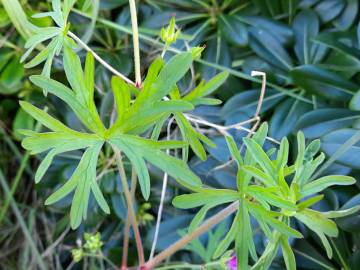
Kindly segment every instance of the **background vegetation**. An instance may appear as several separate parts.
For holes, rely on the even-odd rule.
[[[217,106],[201,106],[192,113],[216,124],[226,126],[249,119],[254,115],[260,92],[259,80],[249,76],[252,69],[266,72],[268,80],[266,93],[261,112],[261,120],[269,122],[269,136],[276,141],[287,135],[291,144],[296,146],[295,133],[302,129],[307,140],[321,138],[321,149],[328,159],[318,172],[318,176],[330,174],[343,174],[359,178],[360,160],[360,40],[359,5],[358,0],[226,0],[222,1],[168,0],[138,0],[138,14],[140,30],[142,74],[146,74],[150,62],[161,53],[163,47],[159,37],[160,30],[174,15],[182,33],[170,52],[176,52],[193,46],[207,45],[201,60],[197,60],[192,73],[179,84],[184,91],[200,78],[208,80],[220,71],[228,71],[231,75],[226,82],[214,95],[224,103]],[[41,66],[26,70],[19,60],[25,51],[24,34],[16,30],[16,18],[11,17],[0,3],[0,179],[1,184],[0,207],[0,269],[37,269],[38,262],[42,261],[51,269],[81,269],[110,267],[111,262],[120,266],[123,228],[127,213],[125,201],[115,165],[108,162],[112,157],[105,153],[101,154],[98,169],[101,186],[111,208],[111,215],[104,215],[93,201],[88,219],[74,232],[69,227],[68,209],[71,203],[71,197],[50,206],[44,206],[44,201],[73,171],[81,155],[75,152],[56,159],[40,184],[34,185],[34,172],[40,157],[31,156],[19,146],[22,135],[17,132],[21,128],[37,129],[34,120],[21,109],[18,102],[19,98],[30,102],[42,108],[47,106],[49,112],[75,130],[79,125],[77,118],[60,100],[52,96],[44,97],[41,89],[30,83],[29,75],[41,73]],[[69,16],[72,30],[100,56],[126,76],[134,77],[133,68],[130,14],[127,1],[113,0],[79,1]],[[339,238],[329,240],[334,250],[333,260],[328,259],[317,237],[304,227],[299,228],[306,238],[291,242],[299,269],[358,269],[360,265],[360,214],[335,220],[340,229]],[[230,159],[225,140],[216,128],[200,127],[216,144],[218,148],[208,148],[209,157],[204,162],[190,152],[192,170],[207,184],[221,188],[236,188],[236,170],[234,164],[220,166]],[[196,211],[175,209],[171,203],[173,197],[184,192],[182,187],[170,180],[166,195],[158,251],[162,250],[181,236],[181,228],[187,227]],[[144,246],[146,251],[150,251],[162,184],[162,173],[150,166],[152,181],[151,195],[148,203],[144,201],[139,190],[137,194],[137,213],[141,231],[146,239]],[[168,259],[174,262],[189,262],[197,265],[210,264],[215,247],[228,230],[230,221],[223,223],[181,252]],[[330,188],[325,191],[325,199],[313,207],[323,211],[346,208],[360,204],[359,181],[354,186]],[[111,74],[97,63],[95,80],[98,110],[104,123],[109,123],[114,102],[110,87]],[[70,252],[84,242],[83,233],[101,232],[102,254],[95,258],[87,257],[76,265]],[[49,1],[25,1],[20,2],[30,21],[37,26],[50,26],[53,22],[47,18],[31,18],[32,14],[52,9]],[[51,77],[66,83],[61,60],[55,58]],[[260,233],[255,235],[256,249],[262,251],[267,242]],[[243,130],[231,130],[237,144],[248,133]],[[273,264],[273,269],[285,269],[280,254]],[[129,265],[137,260],[135,246],[131,245]],[[170,133],[173,138],[179,137],[179,129],[173,128]],[[265,145],[269,150],[274,144],[269,139]],[[85,51],[79,51],[80,56],[85,57]]]

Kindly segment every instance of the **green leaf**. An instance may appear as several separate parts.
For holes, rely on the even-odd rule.
[[[103,140],[93,134],[87,134],[85,133],[77,135],[65,133],[56,132],[52,132],[40,133],[32,132],[31,134],[22,132],[22,134],[28,136],[22,140],[22,145],[25,149],[29,150],[31,154],[37,154],[48,150],[54,148],[61,152],[72,151],[92,146],[98,143],[103,142]]]
[[[349,107],[351,110],[360,111],[360,89],[354,96],[351,100],[349,106]]]
[[[19,62],[19,57],[15,56],[5,67],[0,74],[0,80],[1,88],[7,88],[9,89],[13,88],[18,89],[20,83],[24,76],[24,69],[23,65]],[[0,90],[2,93],[3,91],[4,90]]]
[[[247,148],[251,154],[253,158],[268,175],[273,178],[275,177],[274,167],[270,159],[269,158],[258,143],[253,139],[247,138],[243,138],[244,142]]]
[[[326,155],[331,157],[328,162],[325,163],[321,170],[325,169],[336,161],[336,162],[355,169],[360,169],[360,159],[356,158],[359,154],[360,138],[360,131],[356,129],[341,129],[332,132],[326,135],[322,139],[322,149]]]
[[[245,172],[259,180],[264,183],[265,186],[270,187],[274,186],[276,185],[274,181],[270,176],[259,169],[253,166],[247,165],[241,167]]]
[[[87,149],[82,157],[78,166],[68,181],[59,189],[48,198],[45,203],[47,205],[52,204],[60,200],[75,190],[70,213],[71,223],[71,227],[75,230],[80,224],[82,219],[86,218],[89,196],[91,191],[93,191],[95,198],[103,210],[107,213],[109,213],[109,208],[98,187],[96,181],[96,167],[99,153],[102,146],[102,142],[96,145]]]
[[[25,111],[44,126],[52,130],[53,131],[64,132],[75,132],[66,126],[56,119],[52,117],[44,111],[39,109],[31,104],[25,101],[19,101],[20,105],[24,111]]]
[[[323,215],[327,218],[338,218],[348,216],[353,214],[359,211],[360,209],[360,205],[355,205],[357,206],[354,206],[344,210],[338,210],[334,211],[322,212]]]
[[[230,136],[226,136],[225,138],[228,146],[228,148],[232,157],[237,163],[238,167],[240,168],[240,167],[243,163],[243,161],[241,155],[234,139]]]
[[[129,159],[134,167],[137,173],[141,190],[143,196],[145,200],[149,200],[148,199],[150,195],[150,178],[148,170],[146,164],[144,160],[141,156],[137,155],[132,148],[124,144],[123,146],[122,144],[122,150]]]
[[[89,94],[88,90],[85,85],[85,80],[82,68],[80,59],[73,51],[69,46],[64,46],[64,54],[63,58],[64,68],[66,75],[67,79],[76,95],[76,96],[80,103],[84,105],[88,103],[89,98]]]
[[[126,148],[130,148],[137,155],[143,158],[176,179],[179,178],[188,184],[192,186],[201,186],[201,181],[188,167],[186,163],[180,160],[168,155],[161,150],[161,142],[160,144],[155,141],[141,138],[136,136],[130,135],[116,135],[112,134],[109,139],[109,142],[117,147],[121,150]]]
[[[294,68],[289,72],[295,84],[305,90],[311,94],[319,95],[326,98],[337,101],[349,101],[352,97],[359,87],[347,79],[339,75],[329,71],[324,70],[318,67],[311,65],[305,65]]]
[[[248,43],[248,32],[246,27],[245,24],[240,21],[233,15],[220,15],[219,18],[219,26],[221,33],[225,38],[227,41],[235,45],[242,46],[246,46]]]
[[[193,232],[199,225],[200,227],[200,225],[204,219],[206,215],[209,210],[217,205],[217,203],[210,203],[208,204],[203,206],[194,217],[191,222],[188,229],[189,233]]]
[[[39,183],[43,177],[50,166],[54,157],[57,153],[57,149],[53,149],[49,151],[49,152],[44,159],[43,159],[38,168],[35,175],[35,183]]]
[[[297,205],[298,207],[298,211],[302,211],[302,210],[307,208],[323,199],[324,195],[322,194],[320,195],[318,195],[308,199],[304,201],[303,201]]]
[[[111,80],[111,87],[114,94],[117,112],[117,119],[114,125],[120,125],[122,121],[130,106],[131,96],[130,90],[127,84],[120,78],[116,76],[113,76]]]
[[[68,105],[69,105],[84,125],[90,130],[96,133],[99,132],[103,132],[105,129],[99,117],[94,117],[93,113],[90,113],[89,109],[88,109],[78,101],[73,91],[64,85],[56,81],[41,75],[34,75],[29,78],[33,83],[41,88],[46,90],[46,91],[55,95],[61,99]]]
[[[272,205],[278,207],[282,209],[293,211],[297,210],[297,207],[292,202],[282,198],[272,193],[274,189],[265,188],[260,186],[252,185],[246,188],[246,193],[247,193],[256,199],[256,200],[261,201],[263,200]],[[278,190],[278,188],[275,189]]]
[[[270,237],[270,241],[267,245],[262,255],[251,268],[251,270],[257,270],[268,269],[277,254],[280,241],[280,237],[281,235],[280,233],[276,231],[272,233]]]
[[[288,238],[283,236],[281,236],[280,239],[281,246],[286,267],[287,270],[296,270],[296,263],[294,254],[290,245],[289,246]]]
[[[158,57],[152,62],[148,70],[146,78],[144,82],[144,85],[143,90],[144,94],[142,94],[138,102],[140,102],[141,97],[144,97],[149,94],[152,87],[157,78],[158,75],[161,69],[164,65],[164,62],[162,58]]]
[[[321,108],[309,112],[304,114],[299,120],[296,126],[296,130],[301,130],[308,139],[313,139],[318,138],[329,133],[329,132],[343,128],[350,127],[356,119],[360,119],[359,113],[351,111],[347,109],[337,108]]]
[[[12,127],[14,134],[15,139],[20,140],[22,139],[21,130],[26,129],[32,129],[34,126],[34,119],[21,108],[19,108],[19,109],[16,113],[15,118],[13,121],[13,127]]]
[[[36,66],[40,64],[45,61],[54,50],[58,41],[57,39],[53,39],[51,42],[32,59],[27,63],[23,66],[26,68],[31,68]],[[28,53],[29,51],[29,53],[35,48],[30,48],[27,52]],[[24,55],[21,59],[21,61],[25,60],[25,59]]]
[[[212,194],[200,192],[201,193],[196,193],[180,195],[173,199],[173,205],[178,208],[185,209],[193,208],[209,204],[213,204],[217,205],[235,201],[239,199],[239,195],[236,191],[228,190],[217,189],[215,193]]]
[[[92,178],[92,180],[90,184],[91,190],[96,200],[100,207],[106,214],[110,214],[110,209],[99,187],[96,181],[96,178]]]
[[[95,65],[94,58],[92,54],[93,53],[88,52],[86,56],[84,72],[84,78],[85,88],[88,93],[88,97],[87,104],[89,104],[93,102],[94,96],[94,89],[95,69]]]
[[[276,170],[278,171],[286,166],[288,161],[289,147],[289,143],[286,137],[284,137],[281,141],[280,147],[277,155],[276,164]]]
[[[204,148],[200,141],[202,141],[207,144],[211,147],[215,147],[215,144],[204,135],[200,134],[201,133],[196,132],[190,123],[183,114],[179,113],[174,113],[175,117],[180,129],[182,135],[185,141],[188,142],[195,154],[202,160],[206,160],[206,153]]]
[[[295,44],[294,48],[296,55],[300,61],[301,64],[308,64],[317,62],[322,55],[323,57],[325,50],[318,44],[316,44],[311,40],[318,35],[319,29],[319,20],[315,12],[311,10],[305,10],[301,12],[294,18],[293,27],[295,35]]]
[[[220,257],[229,247],[232,242],[234,241],[236,233],[238,232],[240,223],[239,218],[240,213],[238,210],[237,212],[234,219],[232,224],[228,232],[224,238],[218,245],[213,255],[213,258],[216,259]]]
[[[330,176],[326,176],[313,181],[303,186],[300,191],[301,192],[301,196],[304,197],[316,193],[320,192],[330,186],[337,185],[351,185],[355,183],[357,181],[352,177],[348,176],[336,175],[332,175]]]
[[[229,73],[225,71],[218,74],[211,79],[206,83],[205,84],[201,84],[183,98],[184,100],[191,101],[195,100],[195,98],[198,98],[206,96],[211,94],[216,90],[225,82],[229,75]]]
[[[360,54],[360,50],[356,48],[346,45],[346,43],[339,40],[339,39],[343,38],[336,32],[325,32],[320,34],[313,40],[317,43],[321,44],[334,50],[338,52],[342,55],[348,57],[354,62],[358,69],[360,66],[360,59],[359,61]]]
[[[325,235],[325,234],[331,237],[337,237],[338,233],[338,230],[335,223],[325,217],[322,213],[308,209],[295,213],[295,217],[307,226],[308,228],[316,233],[322,242],[326,250],[328,257],[331,258],[332,256],[332,250],[330,245]]]
[[[145,104],[151,104],[156,101],[158,101],[165,96],[170,93],[170,92],[176,84],[185,74],[189,69],[192,63],[192,56],[190,52],[178,54],[170,59],[170,61],[163,66],[155,80],[154,79],[158,70],[161,66],[161,61],[157,60],[153,65],[152,72],[149,76],[150,76],[146,83],[146,88],[143,89],[138,96],[132,109],[137,112]]]
[[[42,27],[44,28],[39,29],[37,33],[29,38],[25,44],[25,48],[29,48],[45,41],[52,38],[58,36],[61,32],[63,30],[58,27]]]
[[[142,133],[152,126],[166,114],[167,115],[171,113],[181,112],[191,110],[193,109],[193,105],[189,102],[178,100],[172,100],[168,101],[160,101],[154,102],[152,106],[143,108],[139,111],[130,110],[128,114],[125,115],[123,121],[118,126],[114,125],[112,129],[114,133],[117,132],[135,134],[140,134]]]
[[[303,237],[301,233],[285,224],[285,223],[273,217],[279,213],[268,211],[264,209],[260,206],[253,203],[248,203],[250,212],[254,215],[256,219],[264,220],[268,224],[279,232],[284,234],[290,237],[301,238]]]
[[[331,220],[327,218],[320,212],[310,209],[303,209],[305,210],[295,213],[295,217],[305,224],[308,228],[316,232],[321,232],[331,237],[336,237],[338,234],[338,230],[336,224]]]
[[[250,42],[249,44],[253,51],[263,58],[269,63],[275,66],[287,71],[292,69],[293,63],[291,58],[279,40],[269,33],[264,31],[260,28],[251,27],[249,31],[250,33]]]
[[[304,157],[305,151],[305,140],[304,133],[301,131],[300,130],[297,134],[297,157],[295,163],[295,168],[296,170],[300,169],[303,164]]]
[[[33,35],[38,30],[37,27],[29,22],[25,13],[22,8],[20,3],[19,0],[2,0],[1,2],[10,18],[13,24],[16,29],[25,40]]]
[[[248,261],[250,246],[254,246],[252,238],[253,236],[251,229],[249,214],[248,210],[243,200],[240,204],[239,209],[240,212],[238,221],[239,223],[239,227],[237,232],[235,236],[235,249],[237,258],[237,262],[238,268],[243,269],[248,269]]]

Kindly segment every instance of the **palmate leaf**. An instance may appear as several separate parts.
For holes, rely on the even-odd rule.
[[[192,56],[190,52],[186,52],[175,56],[166,64],[159,58],[152,63],[149,69],[148,75],[145,80],[143,89],[138,94],[133,104],[129,105],[130,86],[119,78],[112,79],[112,87],[114,92],[117,109],[120,112],[115,123],[110,129],[109,134],[131,134],[138,135],[144,132],[157,123],[165,115],[169,115],[170,113],[188,111],[193,109],[193,105],[186,101],[162,101],[163,97],[170,93],[171,90],[190,68],[192,61]]]
[[[93,193],[96,200],[105,213],[109,213],[109,208],[100,190],[96,181],[96,167],[99,153],[105,141],[95,134],[80,133],[67,127],[60,122],[49,115],[45,112],[26,102],[21,102],[22,108],[28,113],[45,126],[51,130],[51,132],[38,133],[31,131],[22,131],[23,134],[27,136],[22,143],[23,147],[28,150],[33,154],[49,151],[45,158],[41,162],[35,175],[35,182],[38,183],[44,175],[46,171],[49,167],[55,155],[66,152],[81,149],[86,149],[82,158],[78,166],[69,180],[59,189],[47,199],[46,204],[52,204],[63,198],[75,189],[75,192],[70,212],[71,222],[71,227],[74,229],[80,225],[82,218],[86,219],[88,201],[91,192]]]
[[[24,136],[23,146],[34,154],[49,151],[41,163],[36,174],[35,181],[39,182],[51,164],[54,157],[58,154],[69,151],[85,149],[82,159],[70,179],[47,200],[45,204],[51,204],[74,192],[73,200],[70,213],[72,228],[76,228],[86,216],[89,197],[91,192],[100,206],[105,212],[109,212],[109,208],[96,182],[96,168],[98,156],[104,143],[108,143],[117,148],[127,156],[138,173],[141,190],[145,199],[149,199],[150,191],[150,178],[146,161],[152,164],[177,179],[194,188],[200,187],[201,181],[189,168],[185,162],[166,154],[164,150],[174,148],[182,148],[187,146],[187,142],[175,141],[159,141],[141,138],[139,135],[172,113],[181,112],[193,109],[193,105],[187,101],[179,100],[162,101],[163,96],[168,94],[178,81],[190,67],[192,60],[192,53],[184,53],[176,56],[165,65],[161,60],[156,60],[151,66],[143,91],[137,92],[129,85],[117,78],[111,79],[118,113],[118,118],[113,126],[107,129],[101,121],[94,102],[94,60],[91,54],[87,54],[84,72],[79,57],[72,51],[72,47],[66,46],[64,50],[64,67],[71,89],[61,83],[41,75],[31,76],[31,81],[38,86],[55,95],[65,102],[74,112],[87,130],[93,133],[78,132],[69,128],[43,111],[26,102],[21,102],[22,108],[46,127],[50,129],[50,132],[39,133],[31,131],[23,131]],[[131,103],[131,95],[134,91],[136,95],[135,101]]]

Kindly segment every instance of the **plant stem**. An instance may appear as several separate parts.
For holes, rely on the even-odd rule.
[[[135,85],[135,83],[129,79],[124,75],[118,71],[110,65],[105,61],[96,53],[85,43],[78,37],[73,33],[70,31],[68,31],[68,35],[78,43],[79,45],[92,54],[93,54],[94,58],[98,60],[103,66],[114,74],[118,76],[128,83]]]
[[[121,268],[122,270],[126,270],[128,268],[127,267],[128,247],[129,243],[130,221],[129,223],[129,204],[128,207],[128,211],[126,223],[124,231],[123,246],[122,263]],[[130,192],[132,200],[133,199],[134,199],[136,189],[137,181],[137,176],[136,171],[133,166],[132,168],[131,187]]]
[[[22,215],[10,191],[5,178],[3,174],[1,168],[0,170],[0,183],[3,189],[5,194],[8,194],[10,200],[10,204],[17,219],[23,233],[27,241],[27,242],[31,248],[34,256],[34,260],[36,260],[40,270],[46,270],[47,268],[36,246],[35,241],[32,237],[30,232],[29,231]]]
[[[132,203],[131,194],[130,194],[128,185],[125,171],[120,151],[114,147],[113,149],[115,153],[117,162],[118,169],[120,174],[121,181],[123,188],[128,207],[128,216],[133,228],[135,238],[138,254],[139,262],[141,266],[145,264],[143,248],[137,222],[136,217]]]
[[[130,11],[133,37],[134,56],[135,72],[135,81],[137,86],[141,86],[142,82],[141,80],[140,63],[140,58],[139,37],[137,17],[136,5],[135,0],[129,0]]]
[[[167,185],[168,179],[168,174],[164,173],[163,179],[163,183],[159,208],[157,216],[157,219],[155,229],[154,237],[150,254],[149,259],[150,260],[152,259],[155,253],[156,245],[157,245],[158,237],[160,226],[163,209],[163,207],[165,199]],[[172,124],[175,119],[176,118],[171,118],[173,119],[170,119],[168,124],[167,127],[167,140],[169,141],[170,139],[171,131],[170,129]],[[165,154],[169,155],[170,153],[169,149],[167,149]]]
[[[9,204],[11,200],[11,198],[13,198],[25,170],[27,166],[28,161],[30,157],[30,152],[26,152],[21,161],[20,166],[14,180],[13,180],[10,191],[9,193],[6,193],[6,198],[0,214],[0,226],[1,224],[9,206]],[[42,125],[38,122],[35,126],[35,131],[39,131],[40,130]],[[45,111],[47,111],[47,107],[45,107]]]
[[[192,232],[186,235],[166,249],[160,253],[152,259],[147,262],[142,269],[149,270],[156,266],[161,262],[185,246],[193,240],[209,230],[215,225],[222,221],[237,210],[239,205],[239,201],[235,201],[227,207],[208,219],[200,226]]]
[[[4,217],[7,212],[11,199],[14,195],[17,189],[19,183],[22,178],[23,173],[28,162],[30,156],[29,152],[26,152],[22,160],[19,168],[14,180],[13,181],[9,193],[6,193],[6,197],[2,208],[0,214],[0,226],[2,222],[3,221]]]

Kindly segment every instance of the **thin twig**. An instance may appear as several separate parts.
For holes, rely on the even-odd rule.
[[[130,221],[129,223],[129,208],[130,206],[128,204],[128,210],[126,222],[124,231],[123,244],[122,263],[121,268],[122,270],[126,270],[127,268],[128,249],[129,243]],[[133,200],[135,195],[137,183],[137,175],[136,171],[134,167],[132,167],[131,186],[130,191],[131,197]]]
[[[141,239],[137,221],[136,218],[135,212],[133,206],[131,196],[128,185],[125,171],[122,160],[121,154],[119,150],[114,147],[113,149],[115,153],[117,162],[118,169],[120,174],[121,181],[123,188],[128,207],[128,212],[129,218],[133,228],[138,254],[139,260],[140,265],[143,265],[145,261],[144,258],[144,254]]]
[[[194,239],[198,237],[209,230],[215,225],[222,221],[233,213],[238,210],[239,202],[235,201],[227,207],[208,219],[194,231],[186,235],[166,249],[152,259],[147,262],[142,269],[149,270],[156,266],[161,262],[173,254],[180,249],[184,247]]]
[[[253,132],[255,132],[261,120],[259,115],[260,115],[261,110],[263,102],[265,96],[266,86],[266,73],[258,71],[252,71],[251,74],[251,76],[255,77],[256,76],[262,76],[262,83],[260,95],[257,106],[256,111],[254,116],[257,120],[251,130]]]
[[[86,50],[91,53],[93,54],[94,58],[98,60],[103,66],[117,76],[118,76],[128,83],[135,85],[135,83],[129,79],[124,75],[118,71],[105,61],[94,51],[78,37],[73,33],[70,31],[68,31],[68,35],[73,39],[81,46]]]
[[[232,129],[241,130],[246,131],[252,135],[256,132],[250,130],[250,129],[243,127],[243,125],[256,121],[257,121],[257,118],[252,118],[232,125],[224,126],[219,125],[208,121],[200,117],[189,114],[184,114],[187,119],[191,122],[196,123],[215,128],[217,131],[223,135],[228,135],[230,134],[226,131]],[[266,139],[274,143],[279,144],[280,144],[280,142],[273,138],[267,136]]]
[[[50,255],[50,254],[56,246],[60,244],[63,240],[69,231],[70,229],[70,227],[67,227],[63,233],[57,238],[57,240],[52,243],[41,255],[42,258],[44,258]]]
[[[165,171],[163,178],[163,183],[162,187],[160,203],[158,212],[157,217],[157,221],[156,223],[154,237],[150,254],[149,259],[150,261],[153,257],[155,252],[156,246],[158,240],[158,236],[159,232],[161,219],[162,215],[163,207],[165,199],[167,185],[168,179],[168,175]],[[170,140],[170,136],[171,132],[170,128],[175,118],[171,118],[167,126],[167,140]],[[166,152],[168,156],[170,152],[167,148]]]

